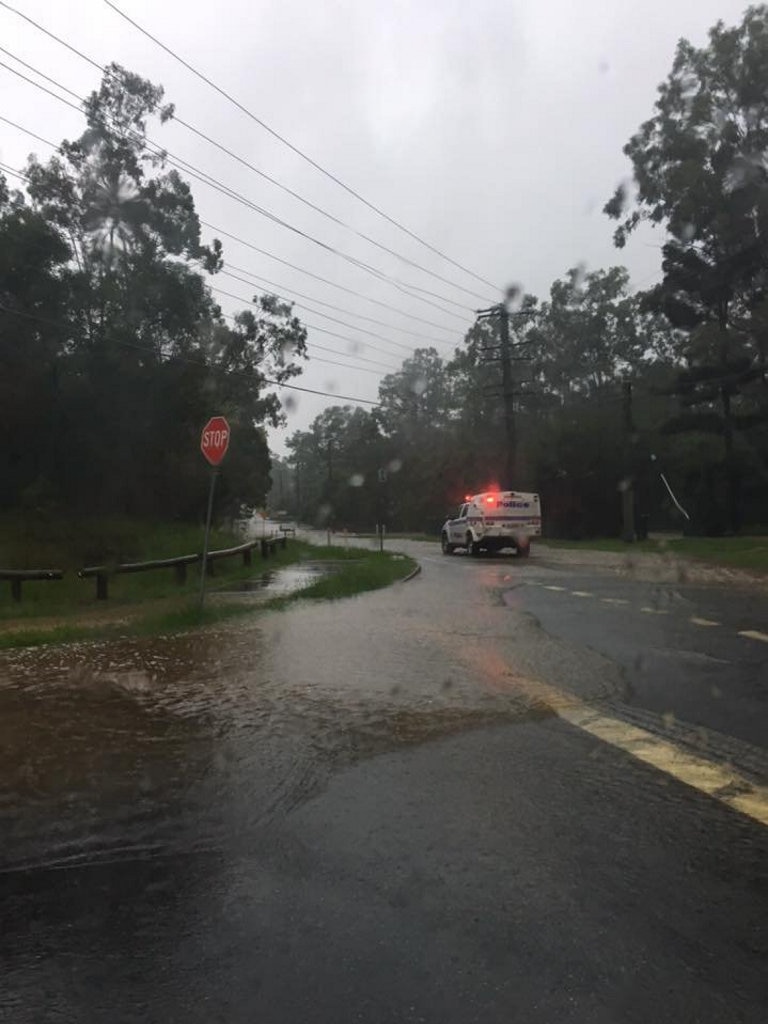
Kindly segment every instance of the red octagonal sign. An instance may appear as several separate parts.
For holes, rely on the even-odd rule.
[[[215,416],[208,421],[202,432],[200,445],[203,455],[212,466],[218,466],[223,459],[228,449],[230,437],[230,429],[227,420],[221,416]]]

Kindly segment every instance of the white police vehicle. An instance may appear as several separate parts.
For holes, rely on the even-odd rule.
[[[455,518],[449,518],[441,529],[441,546],[444,554],[452,554],[456,548],[464,548],[468,554],[475,556],[484,550],[495,554],[505,548],[514,548],[518,557],[527,557],[530,553],[530,539],[541,535],[541,510],[539,494],[508,491],[488,491],[467,498]]]

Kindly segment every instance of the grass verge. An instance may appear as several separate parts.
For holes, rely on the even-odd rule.
[[[110,609],[92,607],[90,612],[79,607],[78,613],[36,620],[31,618],[0,622],[0,650],[21,647],[86,639],[104,639],[181,632],[254,614],[264,609],[280,609],[297,600],[333,600],[384,587],[402,579],[416,568],[415,561],[402,555],[327,547],[319,548],[300,541],[293,541],[266,562],[257,561],[250,567],[239,566],[226,573],[217,568],[217,576],[208,581],[209,594],[223,584],[245,578],[254,579],[264,573],[304,561],[336,563],[337,571],[298,591],[258,603],[218,603],[212,597],[201,612],[196,602],[198,580],[181,594],[177,589],[172,597],[157,598],[144,602],[109,602]]]
[[[198,552],[202,549],[202,529],[192,524],[165,524],[121,521],[91,522],[22,523],[15,516],[0,519],[0,565],[4,568],[61,568],[66,573],[61,581],[23,581],[21,603],[12,600],[9,582],[0,581],[0,631],[7,621],[54,618],[58,620],[91,616],[114,617],[115,608],[194,595],[199,585],[199,566],[189,565],[186,584],[177,584],[172,568],[109,577],[109,601],[97,603],[95,579],[78,579],[77,570],[87,565],[153,560]],[[211,549],[231,547],[242,542],[243,538],[232,530],[214,529],[211,535]],[[239,569],[254,573],[234,558],[216,564],[214,582],[237,574]]]
[[[575,541],[543,539],[542,544],[555,548],[584,549],[621,553],[644,552],[659,554],[671,554],[723,567],[736,568],[757,573],[768,573],[768,536],[707,538],[689,537],[650,540],[628,544],[616,538]]]
[[[336,552],[327,556],[333,560],[345,560],[349,563],[342,566],[339,571],[318,580],[300,591],[274,598],[267,602],[266,607],[279,609],[297,600],[335,600],[382,588],[402,580],[417,568],[417,562],[410,557],[398,554],[341,549],[325,548],[323,552]]]

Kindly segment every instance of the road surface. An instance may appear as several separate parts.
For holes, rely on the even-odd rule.
[[[705,586],[583,566],[540,550],[531,559],[442,557],[435,545],[410,543],[424,570],[413,582],[348,601],[293,609],[195,635],[10,653],[0,661],[0,807],[6,827],[0,858],[0,1019],[16,1022],[406,1022],[764,1022],[767,989],[768,847],[767,735],[768,599],[764,589]]]

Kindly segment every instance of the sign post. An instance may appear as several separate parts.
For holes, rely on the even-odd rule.
[[[220,465],[229,447],[230,429],[227,420],[221,416],[215,416],[210,419],[202,430],[200,445],[201,452],[212,468],[207,508],[201,570],[199,605],[201,610],[204,605],[210,530],[216,480],[218,475]]]

